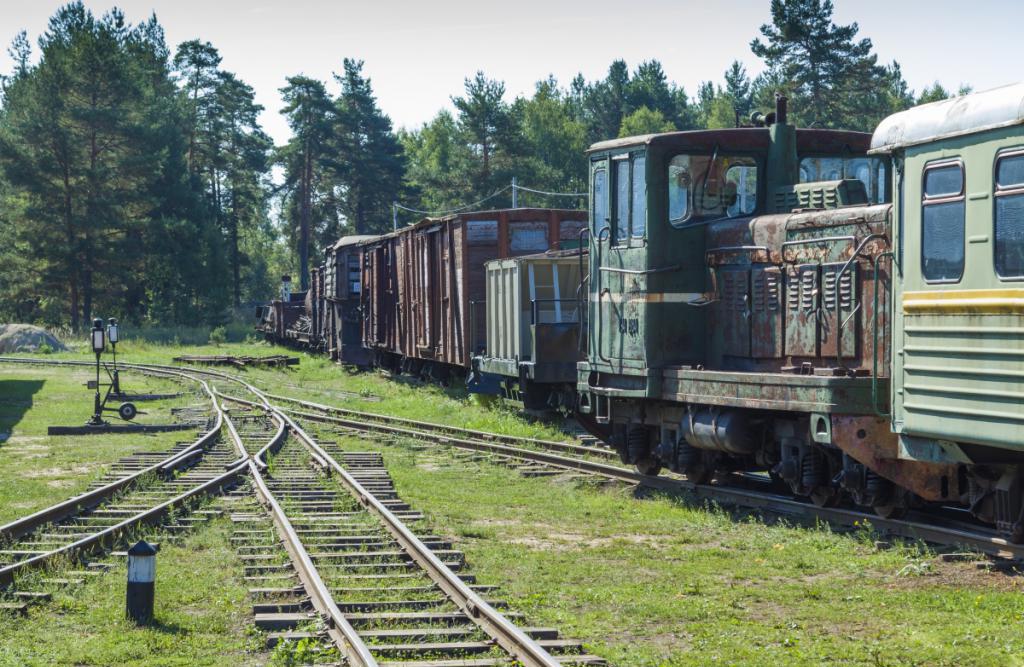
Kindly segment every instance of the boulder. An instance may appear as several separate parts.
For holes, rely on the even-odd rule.
[[[24,324],[8,324],[0,326],[0,354],[19,352],[36,352],[44,345],[48,346],[52,351],[63,351],[67,348],[54,336],[41,327]]]

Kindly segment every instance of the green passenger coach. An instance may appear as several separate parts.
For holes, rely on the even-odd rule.
[[[1024,460],[1024,85],[1018,84],[923,106],[890,117],[876,129],[871,152],[891,155],[895,163],[897,220],[894,231],[896,261],[901,271],[895,289],[892,425],[899,438],[900,458],[960,465],[970,471],[971,501],[1005,530],[1015,529],[1017,539],[1021,539],[1021,464]],[[990,489],[993,503],[980,503]]]

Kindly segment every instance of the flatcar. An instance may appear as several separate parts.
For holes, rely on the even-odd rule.
[[[1024,455],[1024,259],[1024,86],[1018,85],[919,107],[890,117],[876,129],[865,158],[865,137],[822,130],[797,130],[787,123],[785,99],[763,129],[654,135],[597,144],[589,152],[591,187],[588,358],[577,366],[580,409],[603,427],[622,460],[651,475],[666,467],[700,481],[733,471],[763,471],[798,494],[826,506],[847,496],[887,517],[923,503],[960,504],[1020,542],[1024,537],[1022,478]],[[813,182],[824,168],[840,178]]]

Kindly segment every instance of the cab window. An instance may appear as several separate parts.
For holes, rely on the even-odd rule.
[[[668,166],[668,199],[669,223],[676,227],[682,227],[688,224],[752,215],[756,209],[759,174],[756,161],[751,157],[726,156],[713,158],[707,155],[678,155],[673,157]]]
[[[616,221],[614,239],[615,244],[622,244],[629,238],[630,228],[630,219],[629,215],[631,199],[630,163],[628,159],[623,159],[615,162],[616,184]]]
[[[963,164],[959,162],[947,163],[925,166],[922,206],[922,273],[927,282],[958,282],[963,274],[965,250],[965,209]]]
[[[630,238],[644,238],[646,230],[646,188],[645,173],[646,159],[642,153],[629,155],[617,156],[612,162],[615,179],[615,199],[613,208],[615,215],[614,233],[612,239],[613,245],[626,245]]]
[[[1024,279],[1024,151],[1016,154],[1002,156],[997,160],[996,173],[994,236],[995,268],[999,277],[1006,279]]]
[[[608,203],[607,190],[607,172],[603,166],[594,170],[593,175],[593,219],[594,239],[600,238],[602,231],[608,227],[608,211],[607,207]]]
[[[636,238],[644,237],[646,229],[647,205],[647,197],[645,177],[646,160],[644,156],[638,156],[633,159],[632,172],[632,210],[631,214],[632,222],[632,236]]]

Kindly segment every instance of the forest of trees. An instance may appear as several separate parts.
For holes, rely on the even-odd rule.
[[[871,130],[884,115],[951,94],[937,83],[916,94],[907,86],[898,63],[880,64],[869,39],[860,38],[858,25],[835,25],[831,0],[770,0],[767,20],[748,47],[763,64],[763,73],[752,79],[739,58],[720,77],[689,92],[670,81],[659,61],[612,62],[604,79],[589,81],[579,74],[565,85],[550,76],[539,81],[531,95],[510,99],[502,82],[478,71],[466,78],[464,92],[420,128],[396,130],[378,105],[362,61],[344,58],[330,83],[296,75],[282,82],[283,110],[293,134],[286,144],[276,147],[260,126],[253,88],[220,66],[221,56],[212,44],[196,39],[171,48],[156,17],[132,26],[117,8],[97,17],[77,1],[59,9],[33,47],[25,31],[16,36],[8,51],[16,64],[0,84],[0,319],[82,327],[94,313],[114,314],[134,324],[217,324],[231,316],[232,308],[270,297],[281,272],[304,275],[329,243],[345,233],[374,233],[392,229],[393,202],[402,202],[402,225],[422,217],[417,211],[439,211],[477,202],[488,208],[511,205],[510,180],[547,192],[585,193],[583,150],[594,141],[643,133],[736,126],[755,109],[770,110],[776,91],[789,95],[792,120],[802,126]],[[518,205],[581,206],[582,198],[522,193]]]

